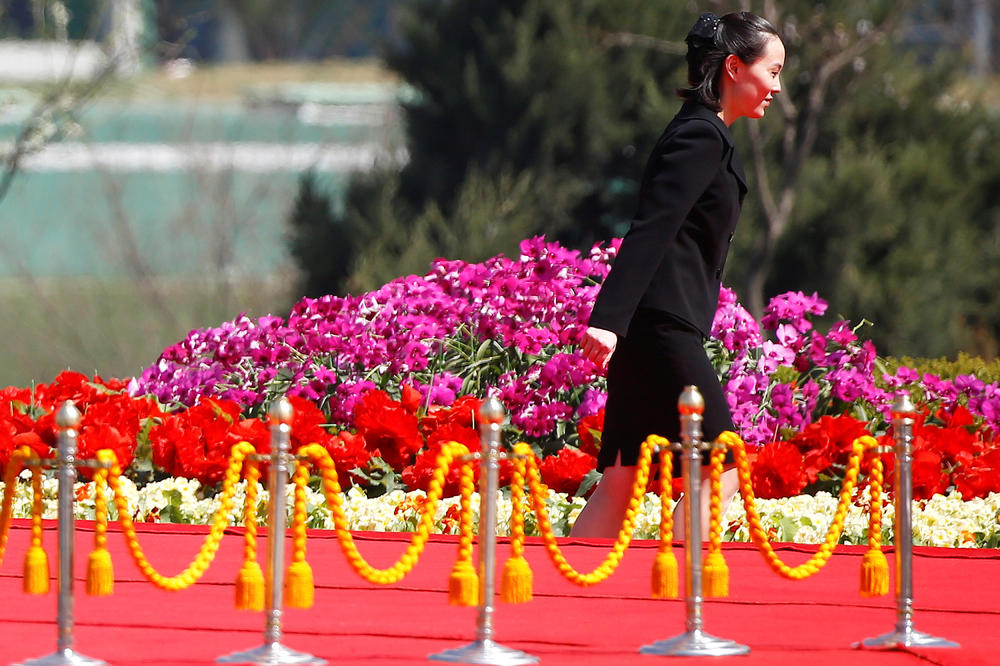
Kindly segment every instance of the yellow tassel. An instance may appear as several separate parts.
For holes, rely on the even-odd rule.
[[[47,594],[50,589],[50,578],[47,554],[41,546],[31,546],[27,551],[24,563],[23,580],[23,591],[27,594]]]
[[[314,602],[314,580],[311,566],[305,560],[298,562],[292,562],[287,569],[284,592],[284,602],[286,606],[298,608],[311,608]]]
[[[711,551],[706,556],[703,565],[702,593],[706,597],[727,597],[729,593],[729,570],[721,551]]]
[[[532,590],[533,574],[529,564],[523,556],[509,557],[505,564],[501,580],[501,601],[508,603],[522,603],[532,600]]]
[[[871,549],[864,555],[861,570],[861,587],[860,592],[862,596],[882,596],[887,594],[889,589],[889,575],[887,559],[881,550]]]
[[[652,597],[661,599],[677,597],[679,593],[678,582],[678,562],[675,554],[672,549],[658,552],[654,562],[652,573]]]
[[[248,610],[259,611],[264,609],[265,583],[263,574],[259,564],[255,561],[244,562],[236,581],[235,604],[237,610]]]
[[[451,573],[449,583],[449,603],[453,605],[473,606],[479,604],[479,584],[478,575],[470,562],[457,561]]]
[[[86,584],[86,594],[93,596],[104,596],[111,595],[113,591],[114,578],[112,560],[110,554],[106,548],[94,548],[89,557]]]

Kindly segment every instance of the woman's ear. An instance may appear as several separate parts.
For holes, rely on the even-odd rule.
[[[745,66],[741,59],[736,54],[728,54],[723,64],[724,72],[729,80],[735,80],[740,70]]]

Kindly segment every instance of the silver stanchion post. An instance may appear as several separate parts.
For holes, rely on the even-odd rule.
[[[895,438],[894,484],[895,488],[895,550],[897,618],[894,630],[880,636],[863,640],[860,646],[887,649],[903,647],[961,647],[957,643],[915,630],[913,623],[912,540],[912,502],[913,496],[912,473],[912,445],[915,408],[907,394],[896,398],[892,410],[892,415]]]
[[[74,486],[76,479],[77,428],[81,420],[81,415],[71,401],[66,401],[56,413],[56,422],[58,429],[58,452],[57,467],[58,489],[58,586],[57,619],[58,630],[57,651],[51,655],[23,662],[23,666],[92,665],[104,665],[104,661],[79,654],[74,649],[74,617],[73,572],[75,525],[73,512]]]
[[[269,411],[271,438],[270,464],[268,477],[269,497],[268,565],[270,576],[268,608],[266,613],[265,642],[261,647],[224,656],[217,659],[218,663],[245,663],[270,665],[293,664],[321,665],[328,663],[324,659],[289,648],[281,644],[282,627],[284,574],[284,547],[286,524],[285,490],[289,472],[289,462],[290,435],[293,409],[286,397],[273,402]]]
[[[491,398],[484,402],[480,410],[481,455],[480,482],[479,567],[480,602],[477,622],[476,641],[466,646],[431,655],[428,659],[447,662],[507,666],[538,663],[538,657],[496,643],[493,639],[493,629],[492,616],[494,608],[496,567],[496,526],[497,514],[496,499],[500,453],[501,428],[505,418],[505,410],[499,400]]]
[[[703,600],[702,578],[701,487],[702,450],[709,448],[702,441],[701,425],[704,409],[704,400],[696,386],[688,385],[677,402],[681,417],[683,462],[682,472],[685,491],[684,518],[686,528],[685,561],[686,630],[683,634],[642,647],[639,653],[666,656],[722,656],[749,654],[749,647],[730,640],[711,636],[703,630],[702,605]]]

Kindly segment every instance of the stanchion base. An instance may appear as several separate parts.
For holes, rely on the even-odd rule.
[[[905,647],[934,647],[959,648],[960,644],[943,638],[937,637],[912,629],[898,629],[877,637],[865,639],[859,643],[855,643],[852,647],[861,648],[884,649],[893,649]]]
[[[538,663],[539,658],[535,656],[515,649],[509,648],[487,639],[482,641],[478,641],[465,646],[430,655],[427,659],[455,663],[478,664],[488,664],[498,666],[512,666]]]
[[[91,666],[106,666],[108,663],[102,660],[85,656],[78,653],[70,649],[58,651],[50,655],[43,657],[24,661],[12,666],[61,666],[68,665]]]
[[[256,664],[270,666],[274,665],[293,664],[322,665],[327,664],[326,660],[314,656],[307,653],[299,652],[275,642],[267,644],[255,649],[233,653],[216,659],[217,663],[229,663]]]
[[[728,639],[724,639],[712,636],[700,630],[693,630],[673,638],[660,641],[643,647],[638,651],[642,654],[668,656],[729,656],[747,654],[751,651],[749,647]]]

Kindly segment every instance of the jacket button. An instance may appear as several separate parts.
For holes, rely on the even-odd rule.
[[[734,237],[734,234],[730,233],[728,237],[728,241],[731,243]]]

